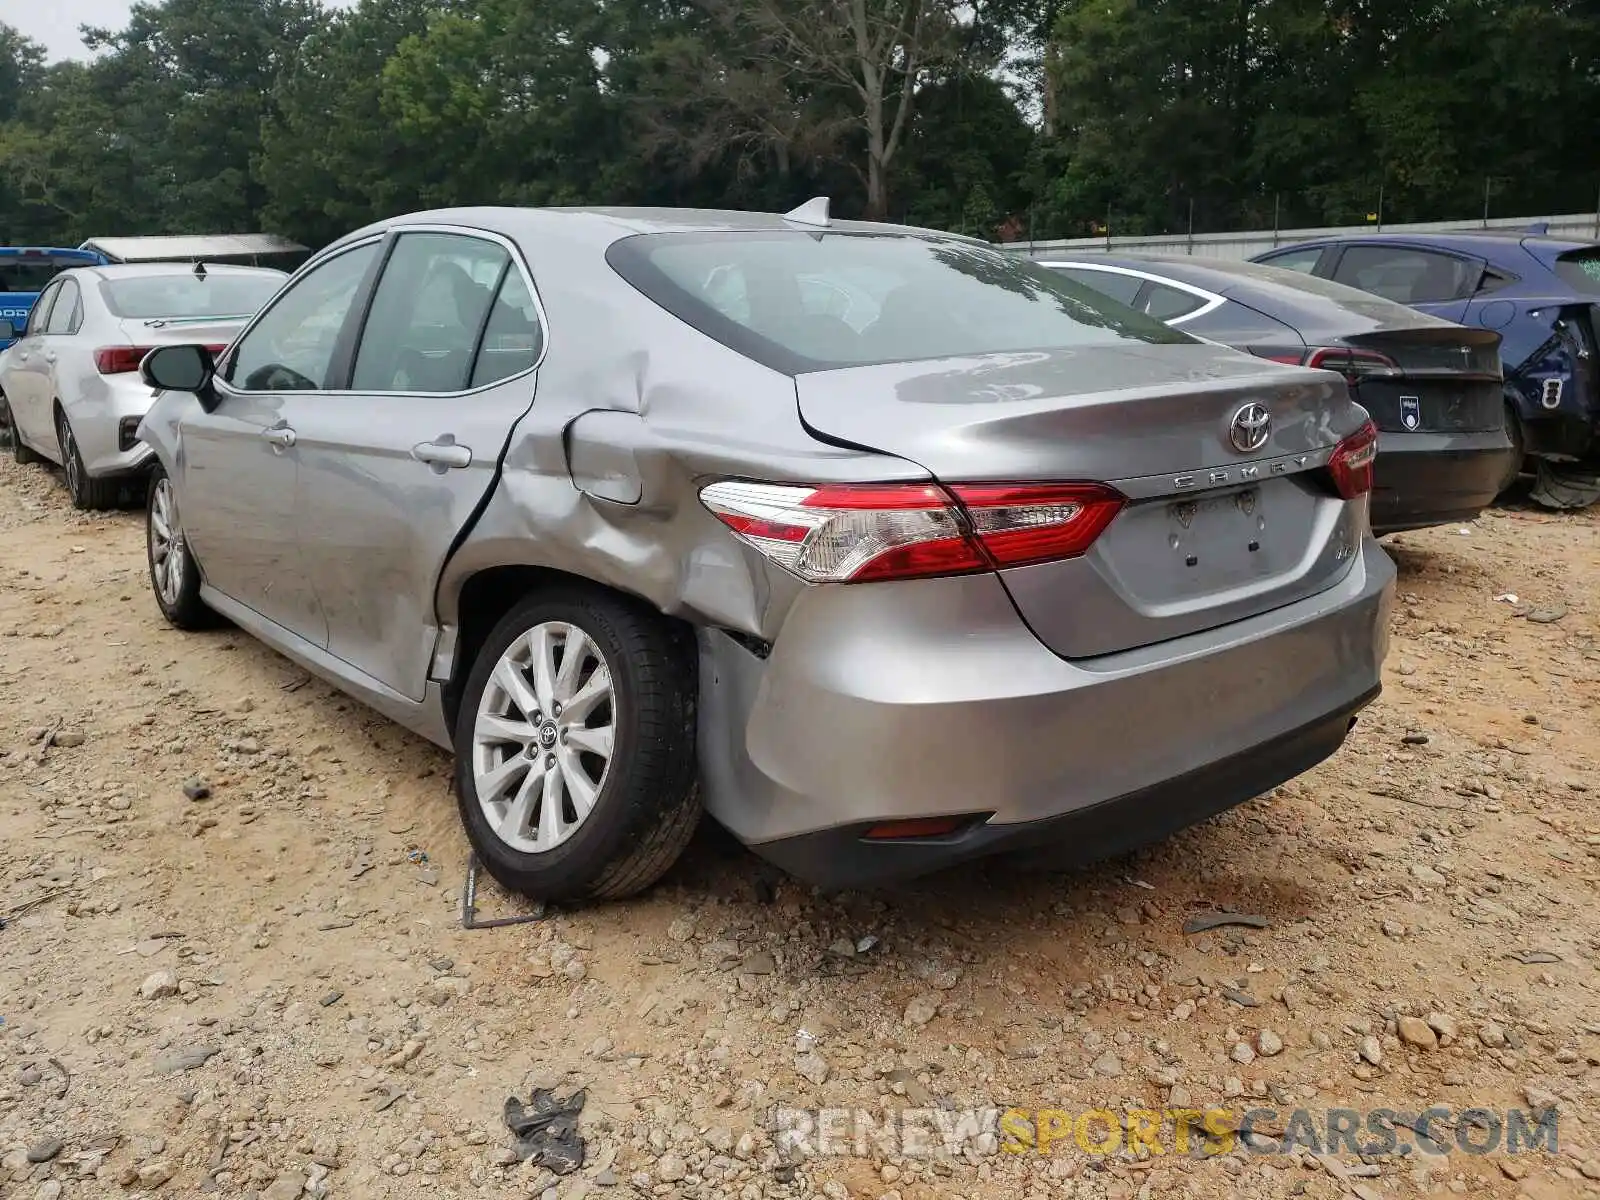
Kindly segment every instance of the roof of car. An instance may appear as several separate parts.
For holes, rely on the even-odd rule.
[[[1301,245],[1319,245],[1335,243],[1378,242],[1440,246],[1456,245],[1458,249],[1481,248],[1485,245],[1497,243],[1506,246],[1541,246],[1557,252],[1596,245],[1595,241],[1536,233],[1523,229],[1490,228],[1484,229],[1430,232],[1378,232],[1316,237],[1282,244],[1262,253],[1271,253]]]
[[[456,225],[516,235],[558,234],[565,237],[583,237],[603,245],[637,234],[716,232],[753,232],[783,230],[805,233],[823,232],[822,228],[787,220],[783,214],[712,209],[596,207],[469,207],[426,211],[393,217],[350,233],[340,243],[390,228],[412,224]],[[856,233],[895,233],[987,244],[977,239],[911,226],[831,219],[825,231]]]

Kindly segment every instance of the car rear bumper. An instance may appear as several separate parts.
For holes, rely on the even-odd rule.
[[[1443,434],[1386,432],[1381,434],[1371,502],[1371,521],[1375,534],[1385,534],[1474,518],[1503,489],[1517,466],[1517,453],[1508,435],[1502,429],[1488,432]]]
[[[137,440],[135,430],[154,399],[152,389],[136,375],[130,373],[101,378],[85,389],[85,394],[70,405],[68,412],[74,435],[89,475],[96,478],[140,473],[153,466],[155,459],[152,447]]]
[[[1213,630],[1099,658],[1069,661],[1054,655],[1026,628],[993,576],[858,587],[806,589],[765,661],[719,631],[702,634],[701,759],[707,809],[758,853],[818,885],[842,886],[902,879],[1000,850],[1067,840],[1070,860],[1087,861],[1154,838],[1262,793],[1333,753],[1343,739],[1352,715],[1377,694],[1395,569],[1376,543],[1367,539],[1345,579],[1319,595]],[[918,841],[867,841],[862,834],[876,822],[977,813],[961,833]]]

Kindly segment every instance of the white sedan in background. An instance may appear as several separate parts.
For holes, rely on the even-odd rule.
[[[138,366],[150,349],[168,343],[209,343],[219,352],[282,285],[285,273],[263,268],[176,264],[141,264],[76,268],[57,275],[39,295],[24,335],[0,359],[0,426],[10,424],[13,455],[19,464],[47,459],[62,466],[72,501],[80,510],[115,506],[125,486],[139,481],[152,461],[152,450],[137,440],[136,430],[155,393],[139,379]],[[0,341],[13,333],[0,320]]]

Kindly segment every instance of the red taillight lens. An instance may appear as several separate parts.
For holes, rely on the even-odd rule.
[[[962,574],[1066,558],[1084,553],[1115,516],[1125,499],[1111,488],[1096,484],[953,485],[948,491],[934,484],[831,485],[812,487],[727,481],[709,485],[700,492],[704,505],[742,539],[779,564],[810,582],[858,582]]]
[[[1378,436],[1374,424],[1369,420],[1339,443],[1329,461],[1328,468],[1336,489],[1341,497],[1349,501],[1372,491],[1374,465],[1378,450]]]
[[[1313,349],[1305,360],[1305,366],[1339,372],[1353,387],[1366,377],[1389,375],[1399,370],[1393,360],[1379,352],[1338,347]]]
[[[101,348],[95,351],[94,357],[98,373],[109,375],[136,372],[145,355],[150,352],[151,347],[118,346]]]

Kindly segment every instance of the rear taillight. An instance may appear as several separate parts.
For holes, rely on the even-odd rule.
[[[1342,374],[1352,386],[1369,377],[1390,375],[1398,372],[1399,368],[1391,358],[1378,352],[1344,347],[1318,347],[1299,352],[1257,351],[1258,356],[1277,362],[1333,371]]]
[[[926,483],[802,486],[725,481],[708,485],[700,493],[703,504],[738,536],[772,560],[810,582],[862,582],[962,574],[1069,558],[1085,553],[1119,511],[1125,499],[1113,489],[1099,484],[977,484],[946,487]]]
[[[101,348],[95,351],[94,358],[98,372],[107,375],[136,372],[145,355],[150,352],[151,347],[118,346]]]
[[[101,348],[95,351],[94,357],[97,369],[101,374],[110,375],[137,372],[144,357],[151,351],[152,347],[119,346]],[[226,345],[216,344],[205,347],[215,357],[219,356],[227,349]]]
[[[1374,464],[1378,450],[1378,435],[1374,424],[1369,420],[1338,444],[1329,460],[1328,468],[1338,495],[1347,500],[1355,499],[1372,491]]]

